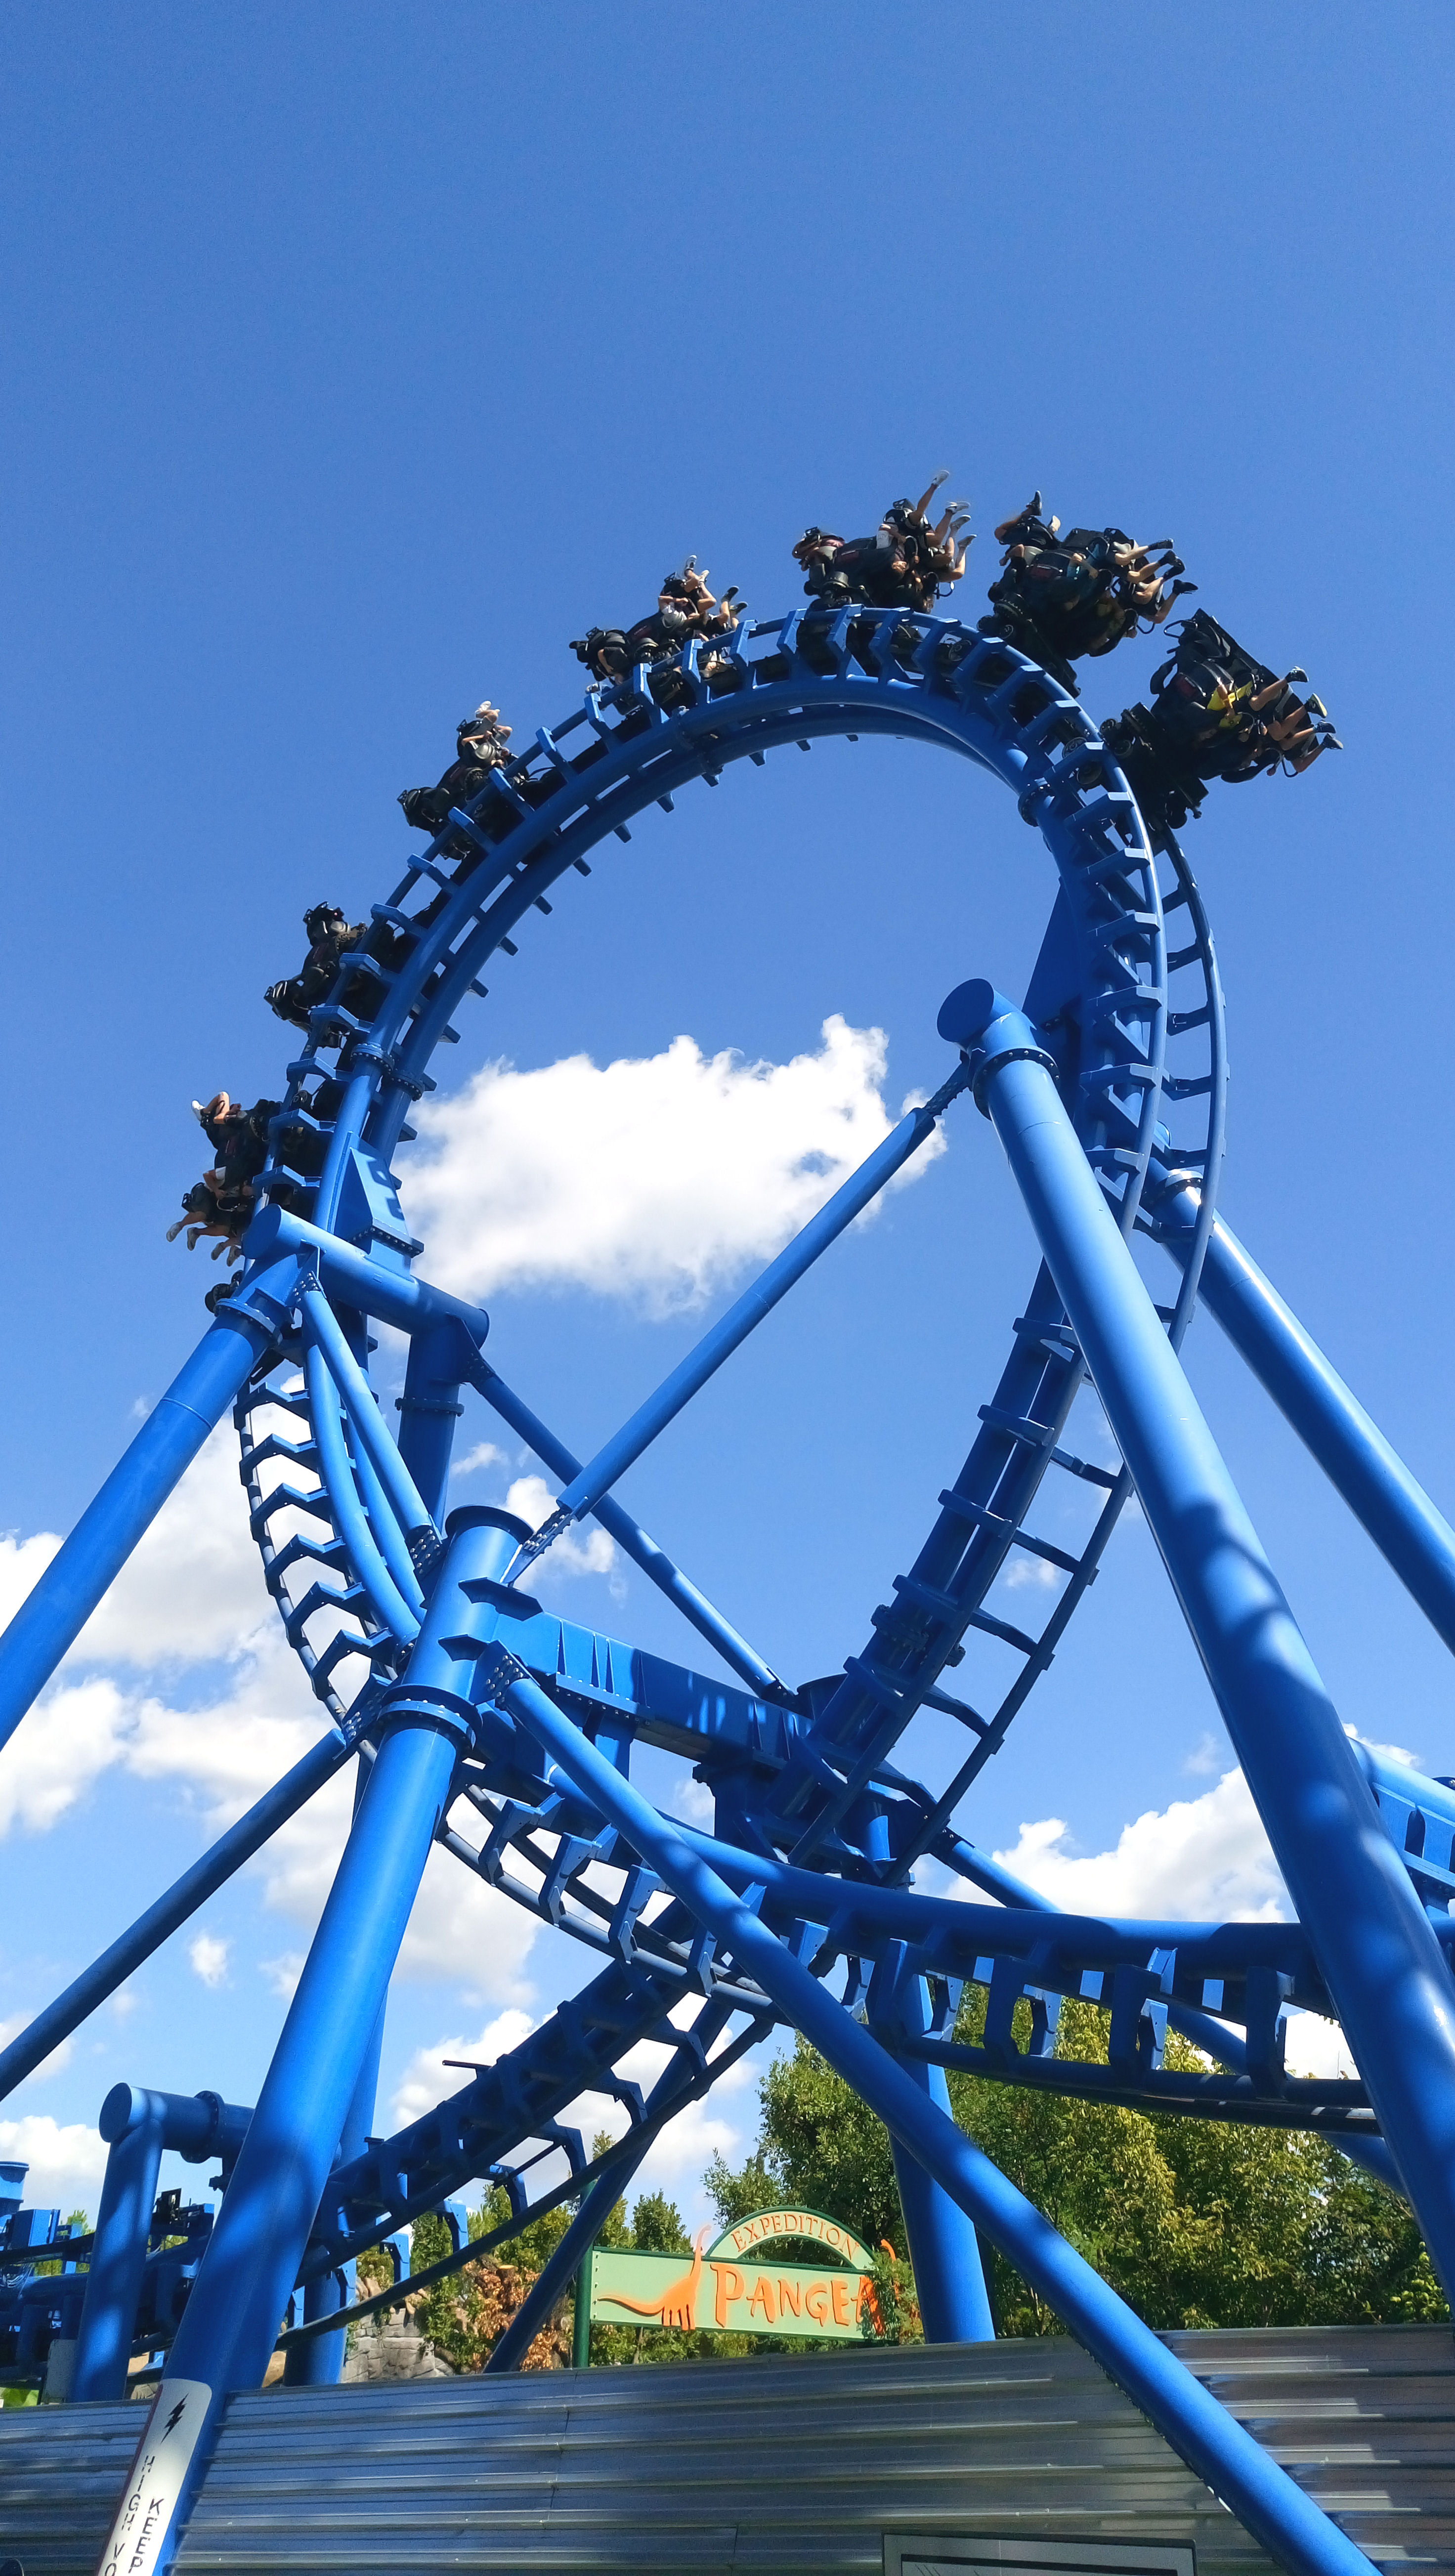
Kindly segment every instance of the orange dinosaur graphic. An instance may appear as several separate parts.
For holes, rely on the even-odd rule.
[[[613,2291],[612,2304],[658,2321],[663,2327],[696,2328],[695,2308],[701,2279],[704,2244],[713,2230],[707,2225],[699,2232],[689,2270],[667,2288],[657,2301],[647,2302]]]

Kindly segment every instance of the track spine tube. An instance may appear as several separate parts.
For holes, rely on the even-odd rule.
[[[1371,2562],[1201,2385],[959,2128],[927,2099],[910,2077],[676,1831],[615,1769],[498,1645],[481,1658],[479,1681],[551,1755],[732,1958],[996,2243],[1179,2453],[1292,2576],[1371,2576]]]
[[[359,1581],[368,1595],[370,1607],[380,1626],[400,1644],[411,1645],[419,1633],[419,1619],[401,1593],[371,1528],[346,1444],[337,1393],[323,1353],[316,1343],[310,1343],[304,1353],[304,1368],[314,1439],[332,1512]],[[395,1540],[402,1547],[396,1527]]]
[[[984,1053],[975,1088],[991,1113],[1204,1665],[1276,1856],[1443,2283],[1455,2289],[1455,1990],[1434,1933],[1372,1799],[1362,1770],[1126,1245],[1113,1223],[1050,1074],[1022,1052],[1029,1024],[997,995],[990,998],[994,1016],[976,1035]]]

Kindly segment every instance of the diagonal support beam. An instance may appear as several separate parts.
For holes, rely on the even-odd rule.
[[[927,1141],[946,1106],[967,1084],[963,1067],[926,1103],[908,1113],[888,1137],[709,1331],[611,1440],[572,1479],[559,1497],[556,1519],[545,1527],[552,1534],[590,1511],[814,1263]]]
[[[499,1644],[487,1648],[478,1668],[479,1684],[552,1756],[707,1930],[882,2119],[890,2131],[994,2241],[1175,2448],[1292,2576],[1370,2576],[1370,2563],[1109,2288],[1085,2261],[766,1926],[751,1908],[548,1699]]]
[[[8,1741],[218,1422],[225,1414],[286,1316],[297,1267],[289,1258],[251,1281],[213,1325],[159,1402],[0,1638],[0,1747]]]
[[[486,2374],[515,2369],[599,2235],[616,2199],[624,2193],[663,2124],[697,2089],[675,2056],[648,2098],[640,2124],[626,2134],[590,2188],[560,2245],[556,2248],[486,2362]],[[731,2018],[726,2009],[710,2005],[697,2026],[697,2034],[708,2047]]]
[[[1219,1217],[1213,1220],[1198,1296],[1342,1496],[1448,1648],[1455,1652],[1455,1532],[1240,1241]],[[1148,1210],[1153,1233],[1180,1267],[1185,1267],[1194,1247],[1201,1204],[1200,1191],[1188,1185]]]
[[[137,1969],[359,1750],[355,1733],[345,1738],[332,1729],[85,1971],[0,2052],[0,2099],[4,2098]]]
[[[485,2375],[514,2370],[550,2317],[558,2300],[593,2247],[617,2199],[624,2194],[646,2154],[652,2139],[629,2134],[612,2166],[598,2174],[561,2241],[533,2283],[526,2298],[484,2363]]]
[[[737,1673],[765,1698],[792,1705],[796,1697],[770,1666],[614,1498],[604,1495],[593,1507],[593,1516],[632,1560]],[[565,1480],[580,1475],[580,1462],[479,1354],[469,1378],[488,1404],[528,1445],[553,1474]]]

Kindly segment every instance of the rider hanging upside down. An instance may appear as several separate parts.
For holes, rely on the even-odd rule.
[[[402,791],[398,799],[410,826],[435,837],[445,828],[451,807],[466,806],[482,791],[490,772],[508,759],[507,745],[512,729],[501,721],[499,711],[487,700],[457,726],[457,757],[434,787]]]
[[[961,579],[971,538],[962,537],[968,505],[952,502],[935,525],[928,523],[927,508],[947,475],[941,472],[915,504],[903,498],[891,504],[873,535],[849,540],[815,526],[809,528],[793,550],[794,558],[805,570],[805,593],[832,610],[850,604],[928,612],[940,591]]]
[[[204,1237],[217,1237],[214,1260],[225,1251],[229,1265],[241,1257],[241,1240],[251,1220],[255,1198],[254,1183],[269,1155],[268,1125],[280,1113],[281,1102],[261,1098],[246,1112],[222,1090],[206,1104],[191,1104],[213,1150],[216,1161],[184,1197],[182,1217],[167,1230],[168,1242],[186,1229],[189,1251]]]
[[[1038,490],[1021,514],[995,528],[996,539],[1005,547],[1002,575],[988,590],[994,613],[979,620],[981,633],[998,634],[1038,662],[1074,694],[1078,688],[1071,666],[1077,658],[1102,656],[1141,628],[1150,629],[1166,620],[1177,597],[1197,587],[1176,578],[1186,569],[1166,539],[1143,545],[1117,528],[1060,530],[1060,521],[1042,518],[1042,496]]]
[[[1325,749],[1342,749],[1324,704],[1317,696],[1298,697],[1292,683],[1306,683],[1306,674],[1296,667],[1280,678],[1241,648],[1207,613],[1199,610],[1181,624],[1174,653],[1152,677],[1152,706],[1139,703],[1102,725],[1102,737],[1119,761],[1154,838],[1197,814],[1208,783],[1217,778],[1238,783],[1282,768],[1289,776],[1303,773]]]
[[[697,571],[695,556],[689,556],[681,572],[664,577],[656,611],[626,630],[592,627],[584,638],[573,640],[570,647],[599,686],[620,682],[639,664],[653,665],[675,657],[689,641],[726,635],[746,612],[747,604],[732,585],[719,602],[710,590],[706,572]],[[722,657],[710,654],[702,659],[703,676],[710,680]]]
[[[342,955],[359,947],[367,935],[366,923],[350,925],[338,907],[321,903],[310,908],[302,919],[311,944],[298,975],[270,984],[263,997],[280,1019],[307,1030],[310,1011],[325,1001],[337,981]]]
[[[351,956],[373,959],[388,972],[396,970],[411,945],[409,934],[397,931],[386,921],[350,924],[339,907],[320,902],[303,915],[310,945],[299,974],[266,987],[264,998],[278,1017],[311,1033],[319,1045],[341,1044],[348,1023],[331,1017],[316,1024],[312,1015],[337,991],[336,1009],[358,1023],[371,1021],[380,1006],[381,980],[366,967],[351,972],[339,987],[344,961]],[[423,914],[413,917],[422,924],[433,918],[446,899],[443,889]]]

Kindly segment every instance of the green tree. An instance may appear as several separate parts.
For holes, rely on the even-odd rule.
[[[90,2223],[87,2212],[83,2209],[76,2209],[68,2213],[64,2223],[71,2238],[90,2233]],[[60,2274],[64,2266],[64,2256],[51,2260],[39,2261],[33,2266],[36,2276]]]
[[[638,2250],[654,2252],[690,2254],[691,2248],[678,2208],[659,2191],[638,2198],[632,2217],[631,2241]]]
[[[1215,2325],[1417,2321],[1443,2318],[1449,2312],[1410,2210],[1317,2136],[1101,2106],[971,2075],[950,2075],[951,2101],[959,2123],[1146,2321],[1161,2329]],[[872,2245],[907,2250],[887,2132],[851,2091],[801,2039],[791,2056],[774,2062],[760,2090],[760,2140],[737,2172],[716,2159],[705,2180],[725,2221],[774,2199],[806,2202],[846,2221]],[[1055,2315],[998,2253],[992,2253],[990,2287],[1000,2332],[1021,2335],[1059,2331]],[[1107,2021],[1093,2006],[1071,2000],[1061,2010],[1057,2055],[1105,2061]],[[984,1993],[970,1990],[956,2036],[973,2043],[983,2030]],[[1167,2063],[1189,2067],[1205,2063],[1188,2043],[1169,2033]]]

